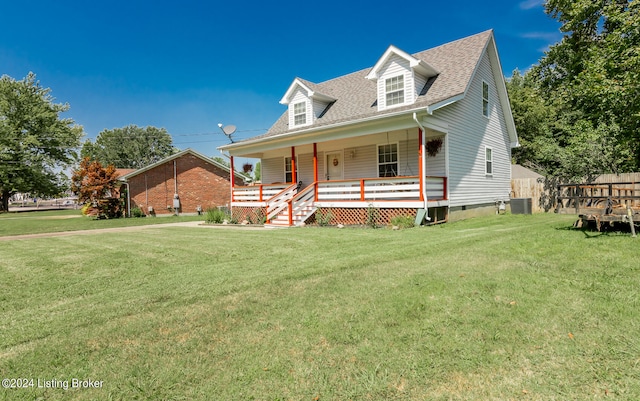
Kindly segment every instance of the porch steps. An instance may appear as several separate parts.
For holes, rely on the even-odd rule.
[[[314,214],[317,208],[312,206],[308,206],[301,209],[296,213],[292,217],[293,222],[293,226],[298,226]],[[273,219],[269,223],[265,224],[265,227],[290,227],[289,222],[288,207],[284,209]]]

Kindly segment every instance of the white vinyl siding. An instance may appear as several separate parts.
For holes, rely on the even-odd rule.
[[[295,91],[288,108],[289,119],[289,126],[292,128],[307,126],[311,124],[313,120],[312,117],[312,110],[310,106],[311,103],[305,92],[299,89]]]
[[[313,152],[308,154],[301,154],[297,156],[297,181],[303,181],[303,187],[306,187],[314,182],[313,159]],[[321,179],[321,173],[319,173],[319,179]]]
[[[377,177],[376,163],[377,151],[376,145],[372,144],[370,145],[345,148],[344,153],[344,179],[356,179]]]
[[[324,112],[328,105],[328,103],[321,102],[314,100],[312,103],[313,110],[312,111],[313,120],[314,120],[312,123],[316,121],[322,114]]]
[[[378,109],[383,110],[390,107],[396,107],[401,105],[413,103],[415,99],[415,94],[413,90],[415,84],[414,83],[412,71],[409,65],[408,61],[398,56],[392,56],[381,69],[381,74],[377,81],[378,103]],[[397,77],[402,77],[402,102],[400,103],[387,104],[387,79],[397,79]],[[392,99],[398,100],[398,97],[392,97]]]
[[[398,157],[400,159],[398,175],[401,176],[418,176],[419,172],[418,165],[418,145],[417,132],[412,135],[416,139],[402,140],[399,143]]]
[[[261,162],[261,180],[263,184],[280,183],[284,182],[283,179],[284,159],[281,157],[274,157],[276,158],[262,159]]]
[[[443,142],[442,147],[438,153],[434,156],[430,156],[427,154],[425,154],[426,160],[426,170],[425,174],[428,176],[446,176],[446,156],[447,152],[446,145],[446,139],[444,136],[439,138],[441,138]],[[427,141],[428,141],[435,138],[428,138]]]
[[[482,57],[465,98],[451,105],[439,109],[434,112],[434,117],[447,121],[449,126],[446,144],[448,145],[449,193],[451,207],[487,204],[492,204],[498,199],[508,199],[510,191],[510,172],[511,150],[504,115],[500,107],[494,107],[488,118],[478,111],[483,99],[482,82],[487,82],[489,91],[489,104],[494,105],[500,104],[497,95],[497,90],[491,69],[488,55],[485,53]],[[485,150],[486,146],[492,148],[492,176],[486,175]],[[429,172],[429,163],[431,158],[427,157],[427,174],[432,175],[433,170]]]
[[[413,96],[416,100],[419,95],[423,89],[427,81],[428,80],[424,77],[418,74],[414,74],[414,91]]]

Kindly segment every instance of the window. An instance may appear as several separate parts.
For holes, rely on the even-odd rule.
[[[493,171],[492,165],[493,161],[492,160],[492,148],[486,147],[485,150],[485,174],[488,175],[492,175]]]
[[[306,104],[305,102],[301,102],[293,105],[294,119],[294,125],[301,125],[306,124]]]
[[[403,77],[404,76],[400,75],[395,77],[389,78],[385,80],[386,106],[389,106],[404,103],[404,82]]]
[[[285,157],[285,182],[289,183],[293,182],[292,167],[292,158],[290,157]],[[296,162],[296,177],[297,175],[297,170],[298,172],[297,164]]]
[[[397,176],[398,168],[398,144],[389,144],[385,145],[378,145],[378,163],[379,177],[393,177]]]
[[[482,85],[482,110],[483,114],[485,117],[489,117],[489,85],[485,82],[483,80]]]

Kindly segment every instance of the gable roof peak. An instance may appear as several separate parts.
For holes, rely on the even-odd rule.
[[[374,66],[366,77],[368,80],[377,80],[380,75],[380,71],[392,55],[398,56],[408,61],[411,68],[420,74],[426,77],[431,77],[439,74],[438,70],[426,62],[416,58],[393,45],[390,45]]]
[[[306,92],[307,97],[328,103],[335,101],[336,99],[332,97],[322,93],[318,91],[318,85],[309,81],[296,77],[291,84],[283,97],[280,101],[281,104],[288,105],[291,101],[293,95],[298,87],[299,87]]]
[[[138,169],[134,169],[131,171],[118,177],[118,179],[122,181],[126,181],[130,178],[152,169],[163,164],[179,158],[185,155],[189,154],[194,156],[208,163],[216,166],[220,168],[225,171],[230,172],[230,167],[224,165],[215,160],[196,151],[190,148],[188,148],[168,156],[160,160],[145,167]],[[236,177],[242,176],[238,171],[234,171]]]

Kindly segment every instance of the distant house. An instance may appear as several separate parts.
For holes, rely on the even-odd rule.
[[[230,188],[230,168],[191,149],[186,149],[144,168],[126,172],[120,177],[127,192],[126,201],[130,210],[137,207],[147,214],[171,214],[175,212],[174,203],[179,204],[178,213],[194,213],[215,206],[229,207],[231,197]],[[236,172],[234,181],[234,185],[243,185],[243,179]]]
[[[317,84],[300,78],[293,79],[280,102],[288,108],[266,134],[219,147],[233,157],[261,158],[263,184],[256,186],[233,186],[232,212],[236,218],[264,218],[271,224],[289,226],[321,219],[337,224],[362,224],[373,216],[381,224],[398,215],[419,216],[426,214],[431,222],[463,218],[474,214],[494,213],[496,201],[509,201],[511,170],[511,148],[519,145],[493,33],[491,30],[414,54],[409,54],[391,45],[375,63],[373,67]]]

